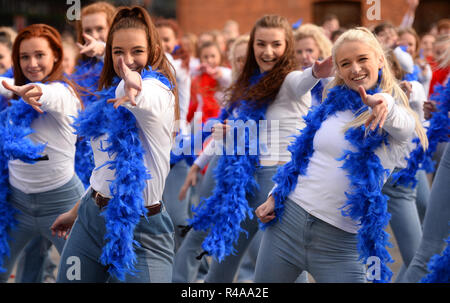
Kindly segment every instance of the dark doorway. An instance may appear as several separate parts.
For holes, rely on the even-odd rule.
[[[352,1],[322,1],[313,3],[313,17],[314,23],[318,25],[322,25],[324,17],[328,14],[333,14],[337,16],[341,27],[350,28],[361,24],[361,3]]]

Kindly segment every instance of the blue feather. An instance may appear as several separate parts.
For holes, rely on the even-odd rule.
[[[259,152],[257,135],[246,131],[245,136],[237,136],[235,128],[233,151],[230,153],[226,146],[223,147],[223,154],[220,158],[214,172],[216,184],[211,197],[202,200],[198,206],[191,208],[194,214],[192,219],[188,220],[189,224],[196,230],[210,230],[202,245],[203,250],[221,262],[226,256],[235,253],[234,245],[237,241],[241,232],[247,233],[240,225],[247,217],[253,218],[253,210],[248,206],[247,196],[253,194],[259,187],[255,180],[254,175],[259,164]],[[229,121],[255,122],[265,119],[265,113],[268,105],[255,108],[255,101],[240,100],[236,117],[229,115],[233,108],[223,109],[217,119],[222,122],[227,116]],[[265,74],[256,73],[251,79],[251,85],[257,83]],[[256,146],[256,155],[249,151]]]
[[[21,100],[11,100],[11,105],[0,113],[0,209],[0,273],[6,270],[2,267],[5,257],[10,255],[10,251],[8,241],[11,240],[8,233],[17,223],[15,215],[18,211],[11,206],[8,201],[9,191],[9,181],[8,162],[11,160],[19,159],[27,163],[34,163],[36,159],[40,157],[45,148],[45,144],[37,144],[30,140],[29,135],[34,132],[30,125],[39,114],[29,105]]]
[[[442,254],[442,255],[435,254],[430,260],[428,264],[428,268],[430,273],[423,278],[420,282],[423,283],[450,283],[450,236],[446,240],[447,245]]]
[[[429,173],[433,172],[435,164],[432,158],[436,150],[439,143],[443,142],[447,142],[450,134],[450,118],[447,116],[450,108],[450,81],[448,81],[445,87],[440,85],[436,87],[435,92],[431,98],[431,99],[436,101],[438,111],[433,113],[433,114],[426,132],[429,144],[427,150],[424,150],[418,138],[413,139],[413,143],[417,144],[415,148],[406,159],[407,161],[407,167],[392,175],[393,182],[406,186],[412,186],[413,188],[417,185],[416,174],[419,169],[422,169]]]
[[[136,262],[136,256],[134,248],[140,244],[134,240],[133,233],[142,216],[146,215],[147,210],[144,206],[143,192],[146,187],[146,181],[152,177],[144,164],[144,157],[145,151],[141,145],[136,118],[128,109],[121,107],[114,109],[113,104],[107,103],[107,100],[115,97],[115,90],[119,80],[116,76],[113,85],[98,92],[99,100],[88,105],[85,111],[80,113],[74,124],[77,134],[88,140],[97,138],[104,134],[108,136],[108,146],[102,150],[115,158],[102,165],[107,165],[109,169],[115,170],[115,178],[110,184],[111,198],[106,209],[102,214],[105,218],[106,232],[105,237],[106,243],[102,250],[100,260],[103,265],[108,266],[108,272],[123,282],[126,274],[135,275],[136,271],[134,266]],[[160,73],[148,67],[141,72],[142,79],[151,78],[156,78],[171,89],[172,83]]]
[[[387,210],[387,199],[381,192],[383,182],[388,173],[382,166],[378,157],[374,154],[375,150],[383,144],[387,144],[385,133],[380,133],[376,130],[366,134],[365,128],[362,126],[357,128],[350,128],[345,134],[346,140],[356,147],[357,152],[345,151],[339,160],[345,160],[342,168],[347,171],[350,184],[350,190],[346,192],[347,202],[341,210],[344,216],[349,216],[354,220],[361,220],[361,226],[358,232],[358,251],[361,258],[365,263],[370,256],[378,256],[381,261],[381,279],[376,282],[386,282],[390,280],[392,273],[385,263],[393,262],[386,248],[389,244],[388,235],[383,231],[389,221],[390,216]],[[272,180],[277,184],[272,193],[275,200],[275,210],[276,218],[265,224],[260,225],[262,230],[282,219],[284,211],[284,203],[290,193],[295,189],[299,175],[306,175],[310,158],[314,153],[313,140],[316,133],[327,118],[339,111],[350,110],[356,114],[368,109],[362,102],[358,92],[351,90],[344,86],[336,86],[328,91],[326,100],[317,107],[309,112],[304,118],[306,125],[295,138],[292,144],[288,146],[288,150],[291,154],[291,161],[279,168]],[[378,88],[367,93],[373,94],[379,91]]]

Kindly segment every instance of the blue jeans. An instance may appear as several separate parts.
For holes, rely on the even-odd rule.
[[[228,255],[220,264],[216,259],[212,259],[209,271],[205,279],[205,282],[212,283],[229,283],[233,282],[243,257],[249,246],[251,241],[259,229],[259,225],[257,217],[254,214],[253,219],[246,218],[244,222],[241,223],[241,226],[248,234],[241,233],[238,240],[234,245],[236,252],[234,255]],[[268,194],[274,185],[272,179],[278,168],[278,166],[260,166],[255,173],[255,179],[259,186],[259,189],[254,196],[248,197],[248,203],[251,208],[255,209],[260,205],[267,200]]]
[[[428,205],[423,224],[423,233],[419,247],[407,269],[404,278],[401,282],[407,282],[411,283],[418,282],[428,273],[427,265],[431,257],[442,252],[446,244],[445,240],[449,234],[450,208],[449,202],[450,192],[449,179],[450,181],[450,149],[447,144],[434,178],[429,198]]]
[[[17,262],[16,277],[15,279],[16,283],[40,283],[45,281],[46,279],[55,280],[55,276],[54,272],[57,266],[51,258],[50,255],[52,244],[49,240],[41,236],[37,236],[28,243]]]
[[[175,257],[173,281],[179,283],[194,282],[197,276],[200,263],[195,257],[199,255],[203,250],[201,246],[208,233],[203,231],[190,230],[177,253]],[[213,260],[204,282],[232,282],[236,274],[243,256],[253,237],[258,230],[258,224],[256,216],[252,220],[246,219],[241,225],[248,233],[248,239],[245,234],[241,234],[235,247],[237,251],[236,255],[227,256],[221,264]],[[261,189],[255,195],[248,199],[249,206],[253,208],[257,207],[267,199],[267,195],[273,186],[272,177],[275,173],[278,166],[272,166],[268,167],[261,167],[256,173],[255,178]],[[213,175],[213,171],[217,164],[219,157],[213,157],[206,172],[199,190],[199,195],[202,199],[210,197],[215,186],[215,180]]]
[[[16,259],[27,244],[34,238],[40,235],[51,241],[61,255],[65,241],[57,236],[52,236],[50,228],[57,217],[61,214],[70,210],[83,194],[84,190],[84,186],[75,174],[74,177],[66,184],[56,189],[46,192],[31,194],[26,194],[19,190],[11,186],[10,204],[20,212],[16,216],[18,224],[10,233],[11,240],[9,241],[11,257],[5,259],[4,268],[8,269],[0,275],[0,282],[6,282],[14,266]]]
[[[382,188],[382,193],[390,197],[387,203],[388,207],[388,211],[391,215],[390,224],[399,248],[405,266],[409,265],[419,245],[422,234],[422,230],[416,203],[416,189],[411,187],[407,187],[400,185],[393,185],[391,177],[389,178]],[[399,170],[397,168],[394,172]]]
[[[182,201],[178,200],[178,196],[181,188],[187,175],[189,169],[187,163],[183,160],[175,164],[171,169],[166,180],[165,186],[162,199],[165,203],[166,208],[169,215],[173,223],[175,232],[175,251],[177,251],[183,239],[181,235],[181,228],[177,227],[180,225],[187,225],[186,221],[188,218],[188,196]]]
[[[424,219],[425,215],[428,201],[430,193],[430,187],[428,179],[425,171],[423,170],[419,170],[416,176],[417,176],[418,181],[416,189],[416,204],[419,217],[422,226]]]
[[[201,246],[208,233],[191,229],[187,234],[185,238],[175,255],[174,261],[173,282],[178,283],[186,283],[195,282],[202,264],[207,267],[206,259],[202,258],[200,263],[196,258],[196,256],[200,255],[203,251]],[[210,197],[215,186],[215,181],[213,172],[218,162],[218,156],[214,156],[209,163],[208,167],[201,181],[196,188],[198,199]],[[197,205],[199,203],[192,203],[193,205]]]
[[[256,234],[251,242],[243,259],[241,265],[239,269],[237,280],[238,283],[247,282],[254,282],[254,274],[256,265],[257,257],[261,242],[263,233],[260,229]],[[308,276],[306,271],[303,271],[300,275],[296,280],[295,283],[308,283]]]
[[[285,210],[282,219],[264,230],[255,271],[255,283],[291,283],[295,281],[301,272],[305,270],[311,274],[317,283],[336,282],[365,282],[365,266],[358,260],[359,256],[357,249],[357,235],[346,232],[327,223],[313,216],[288,198],[285,202]]]
[[[89,190],[82,200],[78,210],[78,216],[73,226],[65,247],[61,255],[57,282],[79,282],[86,283],[119,282],[116,278],[110,276],[105,267],[99,260],[105,242],[104,238],[106,231],[105,222],[100,210],[91,196],[93,190]],[[142,217],[134,231],[134,240],[139,243],[140,247],[134,246],[137,260],[135,267],[138,271],[135,276],[129,275],[125,276],[125,282],[137,283],[144,282],[156,282],[164,283],[171,282],[172,276],[172,267],[174,251],[173,226],[167,211],[163,211],[147,218]],[[79,268],[73,268],[75,264]]]

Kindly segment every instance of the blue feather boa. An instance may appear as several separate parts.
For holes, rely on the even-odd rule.
[[[8,241],[10,240],[8,233],[17,223],[14,217],[17,212],[8,202],[9,190],[9,179],[8,162],[11,160],[19,159],[27,163],[34,163],[41,155],[45,148],[45,144],[36,144],[27,136],[34,132],[30,125],[39,114],[29,105],[21,99],[19,100],[11,100],[11,105],[0,113],[0,209],[0,272],[6,271],[2,266],[5,257],[10,255],[10,251]]]
[[[393,261],[385,247],[391,244],[387,241],[389,236],[384,230],[390,220],[390,215],[387,211],[387,197],[381,193],[383,183],[389,172],[383,168],[378,157],[374,152],[378,148],[387,143],[387,133],[376,130],[367,132],[364,126],[353,128],[346,131],[345,136],[346,140],[356,147],[356,152],[346,150],[341,158],[337,159],[345,161],[342,168],[347,171],[350,184],[350,190],[346,192],[347,202],[341,210],[344,216],[349,216],[356,221],[360,221],[361,226],[358,232],[358,251],[362,260],[366,262],[369,257],[376,256],[381,259],[381,279],[375,282],[388,282],[393,274],[385,264]],[[295,189],[299,175],[306,175],[310,158],[314,154],[313,140],[316,133],[327,118],[340,111],[350,110],[357,115],[369,109],[362,102],[358,92],[351,90],[344,86],[336,86],[328,91],[327,97],[321,105],[308,113],[305,119],[306,125],[288,148],[292,155],[291,161],[279,168],[273,179],[277,185],[272,193],[275,200],[275,219],[265,224],[261,224],[261,228],[264,229],[282,218],[284,211],[284,203],[291,192]],[[379,88],[366,92],[372,94],[379,92]]]
[[[77,66],[74,73],[71,75],[71,79],[80,86],[87,90],[87,92],[82,93],[81,98],[85,107],[96,101],[98,97],[95,93],[97,90],[98,83],[102,69],[104,64],[103,61],[95,59],[91,59],[86,61],[80,61]],[[89,179],[95,166],[93,155],[89,140],[79,137],[76,143],[75,164],[75,171],[78,176],[86,188],[89,186]]]
[[[423,278],[420,282],[423,283],[450,283],[450,235],[446,240],[447,245],[442,254],[442,255],[435,254],[430,260],[428,264],[428,270],[431,272]]]
[[[135,275],[136,270],[134,266],[136,262],[136,256],[133,246],[139,246],[138,242],[134,240],[133,232],[141,217],[146,215],[147,210],[144,206],[144,199],[143,192],[146,187],[146,181],[152,177],[144,164],[144,150],[140,141],[137,122],[133,114],[127,109],[121,106],[116,110],[112,104],[107,103],[108,99],[115,98],[115,90],[119,80],[116,76],[113,85],[98,92],[99,100],[88,105],[85,111],[81,112],[79,116],[75,121],[74,126],[78,135],[83,136],[86,140],[98,138],[104,134],[108,136],[108,146],[102,150],[110,155],[115,155],[115,159],[107,162],[101,166],[108,165],[109,169],[115,170],[115,179],[110,183],[111,198],[105,211],[100,214],[105,217],[106,233],[105,238],[107,242],[102,251],[100,262],[107,267],[110,274],[123,281],[126,274]],[[172,90],[172,85],[164,75],[148,67],[141,72],[142,79],[156,78]]]
[[[405,74],[402,80],[407,81],[419,81],[419,76],[421,71],[419,66],[415,64],[413,67],[413,71],[414,72]]]
[[[205,252],[221,261],[227,256],[236,253],[233,245],[238,239],[241,232],[247,232],[239,226],[248,217],[253,219],[253,210],[248,206],[247,195],[253,194],[259,187],[255,180],[254,175],[259,165],[259,150],[257,134],[250,134],[247,129],[244,136],[237,136],[235,128],[233,151],[225,146],[223,148],[223,154],[220,158],[214,172],[216,183],[212,196],[202,200],[198,206],[191,208],[194,214],[192,219],[188,220],[189,224],[196,230],[210,231],[201,246]],[[241,100],[237,108],[237,117],[228,114],[233,109],[222,110],[218,120],[223,121],[228,116],[228,121],[238,121],[246,123],[253,123],[257,125],[258,121],[265,119],[267,105],[256,109],[254,101]],[[250,80],[251,85],[256,84],[265,74],[256,73]]]
[[[316,101],[319,105],[322,101],[322,97],[324,86],[323,88],[322,80],[315,85],[311,91],[312,99]]]
[[[429,125],[426,132],[429,143],[428,148],[425,152],[418,138],[413,139],[413,143],[417,144],[415,148],[406,159],[407,161],[407,167],[394,174],[393,175],[393,182],[406,186],[411,186],[414,188],[417,184],[416,174],[419,169],[423,169],[427,172],[430,173],[434,171],[434,163],[432,157],[436,150],[439,143],[448,141],[450,133],[450,119],[448,115],[450,108],[450,81],[448,81],[445,87],[439,85],[435,88],[435,92],[431,98],[431,99],[436,101],[438,111],[433,113],[432,117],[429,121]]]

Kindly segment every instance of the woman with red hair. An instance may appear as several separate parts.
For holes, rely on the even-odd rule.
[[[14,79],[1,78],[0,93],[4,95],[13,95],[12,105],[2,112],[0,121],[2,127],[0,137],[3,142],[0,152],[1,171],[0,222],[0,281],[6,282],[17,257],[28,242],[39,234],[51,241],[60,254],[64,245],[64,240],[51,235],[50,226],[57,216],[71,208],[83,195],[83,186],[74,171],[74,160],[76,136],[71,124],[82,105],[71,81],[63,75],[63,50],[60,34],[53,27],[43,24],[34,24],[23,29],[18,35],[14,43],[12,53],[14,72]]]

